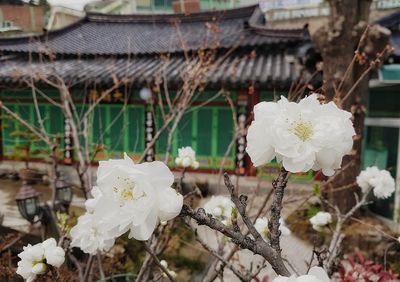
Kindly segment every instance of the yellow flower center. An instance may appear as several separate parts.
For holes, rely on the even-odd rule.
[[[117,178],[120,182],[120,186],[114,186],[113,189],[114,193],[119,197],[120,201],[121,201],[120,206],[123,206],[124,203],[128,201],[132,201],[137,200],[148,195],[144,192],[138,198],[135,192],[136,183],[129,178],[128,177],[124,178],[118,176]]]
[[[43,255],[42,258],[39,260],[33,260],[32,263],[32,267],[39,263],[43,263],[45,257]]]
[[[94,236],[96,236],[101,235],[99,231],[96,227],[91,227],[91,231]]]
[[[292,128],[291,129],[292,132],[303,141],[305,141],[311,138],[313,134],[313,128],[311,123],[306,121],[301,120],[297,122],[296,122]]]
[[[262,231],[262,235],[267,238],[269,233],[269,231],[268,227],[265,227]]]

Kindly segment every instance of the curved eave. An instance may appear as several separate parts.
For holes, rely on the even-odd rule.
[[[196,57],[188,62],[181,56],[174,56],[167,60],[151,57],[135,58],[130,61],[126,59],[101,58],[89,60],[68,59],[44,63],[38,62],[29,65],[23,60],[16,60],[0,63],[0,87],[9,87],[16,85],[24,86],[24,80],[34,78],[38,83],[45,77],[51,80],[54,73],[63,78],[66,84],[70,86],[87,85],[113,85],[115,79],[124,84],[145,85],[149,82],[165,77],[170,85],[179,86],[182,82],[183,77],[195,63]],[[286,84],[297,79],[299,74],[292,57],[276,52],[270,53],[239,55],[231,55],[218,64],[214,61],[208,68],[208,74],[203,77],[204,83],[209,87],[227,86],[232,87],[242,87],[254,85],[277,85]]]

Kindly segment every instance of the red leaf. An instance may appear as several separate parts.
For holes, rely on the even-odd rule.
[[[361,263],[359,264],[364,264],[365,259],[364,259],[363,255],[359,252],[356,253],[358,254],[356,254],[358,258],[358,261]]]

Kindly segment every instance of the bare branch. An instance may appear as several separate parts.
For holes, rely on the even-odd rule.
[[[234,274],[238,277],[240,281],[247,282],[248,282],[252,279],[247,278],[242,274],[227,260],[223,257],[219,255],[216,251],[212,249],[203,241],[197,236],[196,235],[196,239],[202,246],[206,250],[220,261],[221,261],[221,263],[225,265],[230,269],[231,269]]]
[[[146,250],[150,255],[159,268],[160,268],[169,279],[170,281],[175,282],[176,282],[176,280],[170,273],[160,262],[156,255],[154,253],[149,247],[146,243],[144,245]]]
[[[240,247],[251,251],[256,254],[263,256],[271,265],[275,272],[280,275],[286,276],[290,276],[290,272],[289,272],[284,264],[282,259],[279,254],[268,245],[263,239],[256,241],[252,239],[248,236],[234,230],[228,227],[215,218],[208,214],[201,208],[195,211],[187,205],[183,205],[181,216],[188,216],[192,218],[200,225],[205,225],[209,227],[214,230],[216,230],[223,234],[232,240],[232,242],[236,244]]]
[[[282,208],[282,203],[284,194],[284,190],[287,184],[289,174],[282,165],[278,178],[274,180],[272,184],[274,189],[274,194],[273,201],[271,209],[271,216],[268,222],[269,232],[269,238],[272,248],[279,254],[281,253],[280,242],[280,237],[281,233],[279,229],[280,225],[281,212]]]

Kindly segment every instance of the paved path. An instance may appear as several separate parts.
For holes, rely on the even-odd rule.
[[[3,190],[0,190],[0,213],[4,216],[3,219],[3,225],[14,229],[26,232],[28,231],[28,222],[22,218],[14,201],[15,201],[11,194]]]

